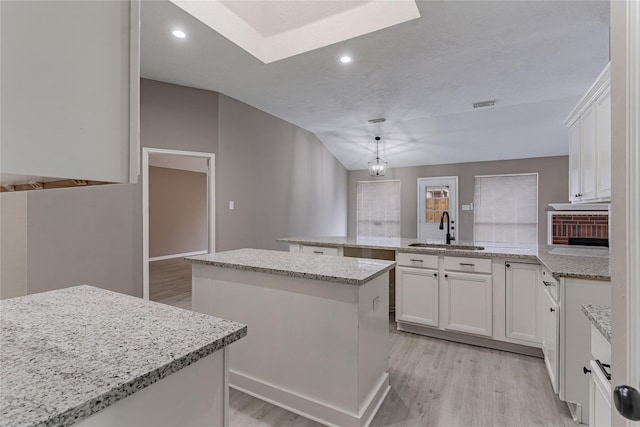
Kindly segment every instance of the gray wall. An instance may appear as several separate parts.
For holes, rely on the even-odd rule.
[[[217,223],[217,250],[221,251],[245,247],[286,250],[288,245],[276,242],[276,238],[297,235],[311,236],[332,235],[345,235],[347,230],[347,171],[322,144],[314,135],[291,124],[231,98],[220,94],[219,115],[219,151],[217,177]],[[229,201],[235,201],[235,210],[228,210]]]
[[[27,192],[2,192],[0,196],[0,299],[26,295],[27,291]]]
[[[141,79],[141,146],[216,153],[217,229],[217,251],[243,247],[286,249],[286,245],[276,243],[275,238],[291,235],[346,234],[347,172],[313,135],[295,126],[232,99],[213,92]],[[2,196],[2,202],[9,199],[8,209],[27,211],[26,256],[27,294],[85,283],[137,296],[142,296],[142,229],[141,184],[135,185],[117,185],[27,192],[27,209],[17,205],[11,207],[11,197]],[[25,276],[20,263],[11,262],[15,268],[3,276]],[[227,210],[229,200],[236,200],[236,211]],[[3,238],[2,251],[6,250],[8,239]]]
[[[136,232],[140,227],[140,221],[131,207],[135,205],[138,194],[134,185],[106,185],[93,187],[32,191],[28,192],[28,221],[27,225],[28,281],[27,290],[29,294],[82,284],[88,284],[128,294],[141,295],[138,284],[141,280],[141,244]]]
[[[549,203],[568,202],[568,156],[551,157],[496,161],[395,168],[390,168],[385,177],[380,179],[399,179],[401,183],[401,230],[402,237],[413,238],[417,237],[417,179],[421,177],[458,176],[459,194],[459,239],[469,241],[473,239],[473,211],[461,211],[461,205],[473,202],[474,186],[474,175],[483,175],[539,172],[538,217],[539,243],[546,243],[547,219],[544,210]],[[356,182],[376,179],[369,176],[368,171],[349,171],[349,204],[348,225],[349,235],[356,235]]]
[[[208,247],[207,206],[207,174],[182,170],[157,167],[149,167],[149,258],[201,251],[206,251]]]

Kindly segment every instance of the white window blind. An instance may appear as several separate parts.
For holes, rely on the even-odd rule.
[[[538,240],[538,174],[533,174],[515,175],[475,176],[474,201],[474,240],[482,242],[525,243],[536,244]]]
[[[357,237],[375,237],[400,238],[400,181],[394,180],[392,181],[357,181]]]

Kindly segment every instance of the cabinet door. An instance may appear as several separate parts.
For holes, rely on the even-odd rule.
[[[580,201],[581,183],[581,139],[580,118],[569,128],[569,200],[572,202]]]
[[[438,275],[437,270],[406,267],[397,267],[396,296],[396,320],[418,324],[437,327],[439,323],[439,308]]]
[[[592,360],[590,363],[591,375],[590,384],[589,427],[607,427],[611,426],[611,387],[609,383],[601,372],[596,362]]]
[[[597,103],[597,155],[596,159],[597,163],[597,198],[610,199],[611,195],[611,113],[610,88],[598,98]]]
[[[582,177],[581,186],[581,201],[596,199],[596,184],[597,180],[596,159],[597,148],[596,119],[596,109],[595,105],[591,105],[584,113],[581,117],[581,173]]]
[[[492,336],[492,279],[490,275],[445,272],[445,287],[447,294],[447,322],[446,329],[486,336]]]
[[[506,266],[506,328],[505,335],[509,338],[521,340],[536,343],[540,342],[537,332],[537,323],[538,313],[537,296],[539,288],[539,266],[536,264],[528,264],[508,262]]]
[[[548,293],[545,291],[545,305],[543,306],[541,315],[545,317],[544,325],[545,327],[543,345],[544,358],[547,371],[551,381],[554,392],[558,394],[559,348],[559,307]]]
[[[2,76],[1,111],[1,172],[25,177],[81,179],[111,182],[136,182],[139,171],[139,29],[139,0],[120,1],[15,1],[1,2]]]

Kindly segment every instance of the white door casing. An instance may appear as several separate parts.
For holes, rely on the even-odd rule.
[[[447,177],[436,177],[418,178],[417,187],[417,204],[418,208],[417,217],[417,221],[418,239],[422,241],[433,240],[444,241],[446,236],[446,221],[444,224],[443,230],[439,230],[440,217],[442,211],[447,210],[450,216],[451,229],[451,233],[452,238],[458,239],[459,233],[459,223],[457,219],[458,207],[458,176],[449,176]],[[447,209],[442,209],[441,205],[435,208],[434,213],[439,212],[436,220],[435,216],[429,221],[427,221],[427,191],[433,193],[433,190],[437,190],[442,188],[448,191]]]
[[[143,246],[143,299],[149,300],[149,156],[152,154],[162,154],[180,156],[197,157],[206,158],[208,162],[207,185],[207,207],[208,229],[208,253],[215,253],[215,153],[210,153],[196,152],[177,150],[163,149],[144,147],[142,159],[142,212]]]
[[[613,229],[611,257],[612,285],[612,387],[624,384],[640,389],[640,164],[640,1],[615,1],[611,3],[611,29],[612,91],[611,95],[612,143],[612,169],[612,225]],[[619,415],[614,406],[611,412],[612,425],[638,426],[639,423],[626,420]]]

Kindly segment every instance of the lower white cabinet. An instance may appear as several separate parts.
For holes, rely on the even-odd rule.
[[[606,378],[602,370],[593,359],[590,363],[591,374],[590,385],[590,395],[589,402],[590,406],[589,427],[606,427],[611,426],[611,387],[610,383]]]
[[[559,392],[558,384],[559,366],[559,340],[560,336],[559,332],[560,326],[559,305],[547,291],[542,288],[543,297],[541,298],[543,302],[541,309],[540,314],[543,319],[544,331],[542,347],[543,351],[545,364],[550,378],[553,389],[556,394]]]
[[[447,297],[447,322],[444,329],[492,337],[492,280],[491,275],[484,274],[453,272],[447,271],[444,276],[444,280]]]
[[[439,324],[439,289],[438,270],[433,269],[408,267],[401,266],[397,267],[396,296],[396,321],[400,321],[429,326],[433,326],[437,327]]]
[[[539,311],[538,306],[539,275],[540,267],[538,264],[532,264],[508,262],[505,265],[506,302],[505,306],[506,310],[505,334],[507,338],[519,340],[532,343],[541,343],[541,332],[539,329],[537,320]]]

